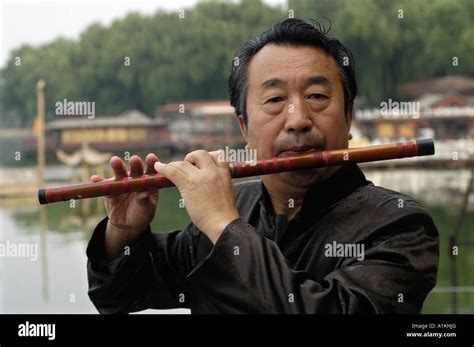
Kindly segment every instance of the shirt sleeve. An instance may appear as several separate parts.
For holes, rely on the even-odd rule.
[[[239,313],[420,313],[425,297],[435,284],[438,261],[438,240],[437,231],[429,216],[411,214],[381,227],[371,234],[367,242],[364,260],[360,261],[354,258],[347,258],[342,261],[341,265],[319,282],[314,281],[310,273],[292,269],[275,242],[261,236],[253,226],[239,219],[228,225],[210,253],[188,276],[189,286],[195,289],[197,297],[207,297],[194,307],[200,311]]]
[[[124,247],[123,251],[116,258],[109,260],[105,254],[104,237],[108,218],[104,218],[97,226],[87,248],[88,263],[87,268],[89,287],[88,293],[91,300],[100,313],[125,313],[138,311],[150,308],[163,309],[189,307],[185,290],[183,286],[183,279],[190,270],[196,260],[193,251],[193,237],[190,233],[191,224],[181,231],[158,234],[152,233],[149,227],[139,238],[132,243]]]

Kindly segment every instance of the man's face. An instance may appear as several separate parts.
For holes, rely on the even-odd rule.
[[[256,149],[259,159],[296,154],[302,152],[348,148],[348,136],[352,115],[350,110],[347,120],[344,111],[344,94],[336,63],[333,58],[320,49],[308,46],[297,47],[278,45],[266,45],[250,61],[247,73],[248,84],[246,106],[248,117],[248,125],[244,126],[242,117],[238,118],[249,148]],[[314,183],[325,179],[338,169],[333,167],[283,173],[271,176],[292,186],[302,188],[308,187]]]

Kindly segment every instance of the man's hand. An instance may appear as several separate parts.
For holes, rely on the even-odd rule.
[[[150,191],[137,192],[108,196],[104,197],[105,206],[109,217],[105,237],[105,246],[108,257],[112,258],[117,255],[119,251],[123,249],[123,246],[129,243],[135,239],[146,230],[154,217],[158,199],[158,190]],[[116,178],[139,177],[144,174],[144,169],[142,161],[140,157],[135,155],[130,158],[130,175],[126,170],[124,162],[119,158],[115,156],[111,158],[110,163]],[[156,174],[154,167],[155,162],[159,160],[157,156],[153,154],[148,154],[146,158],[146,174]],[[104,179],[94,174],[91,178],[91,182],[98,182]]]
[[[166,164],[160,162],[156,162],[154,167],[157,172],[163,175],[174,183],[179,190],[184,201],[186,209],[194,225],[210,239],[213,244],[215,244],[223,231],[228,224],[239,217],[238,211],[235,206],[235,198],[230,174],[227,163],[223,162],[219,162],[218,157],[219,152],[207,152],[203,150],[199,150],[190,153],[186,156],[184,161],[173,162]]]

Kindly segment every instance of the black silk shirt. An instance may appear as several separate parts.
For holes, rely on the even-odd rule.
[[[315,185],[307,192],[301,209],[289,223],[286,215],[276,215],[262,181],[235,184],[236,203],[241,217],[227,226],[215,245],[191,223],[184,229],[169,233],[153,233],[148,229],[115,259],[107,260],[105,256],[104,237],[107,218],[97,225],[87,249],[88,263],[89,296],[100,313],[125,313],[147,309],[190,308],[193,313],[420,313],[426,296],[436,283],[438,260],[438,232],[429,213],[410,197],[374,185],[366,179],[357,165],[347,165],[338,170],[331,178]]]

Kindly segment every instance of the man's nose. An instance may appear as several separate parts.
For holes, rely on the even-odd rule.
[[[307,108],[303,103],[289,103],[288,110],[286,115],[285,130],[288,132],[303,132],[310,131],[313,124],[310,112]]]

